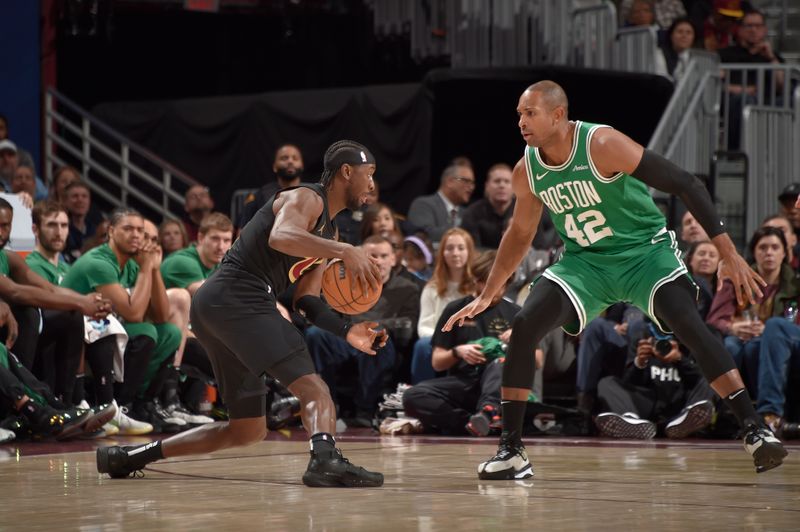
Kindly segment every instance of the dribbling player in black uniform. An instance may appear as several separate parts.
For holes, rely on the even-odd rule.
[[[276,295],[296,281],[295,305],[314,325],[344,337],[352,346],[371,355],[387,341],[386,333],[374,330],[378,323],[366,322],[350,325],[319,299],[322,275],[327,259],[340,258],[361,282],[376,288],[380,282],[379,270],[362,249],[336,241],[335,215],[345,208],[359,209],[373,185],[372,176],[376,168],[372,154],[359,143],[340,140],[329,147],[324,156],[324,171],[319,183],[281,191],[257,212],[223,260],[219,268],[198,291],[192,300],[191,319],[193,330],[208,352],[221,394],[228,409],[230,421],[204,425],[170,438],[141,445],[97,449],[97,470],[116,478],[126,477],[158,459],[204,453],[261,442],[266,434],[266,398],[265,373],[279,379],[300,400],[302,422],[310,436],[311,458],[302,481],[311,487],[370,487],[383,485],[383,475],[352,465],[335,446],[336,411],[327,386],[317,373],[301,333],[281,316],[276,306]]]

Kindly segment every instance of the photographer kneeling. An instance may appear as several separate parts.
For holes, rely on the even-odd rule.
[[[656,435],[657,427],[663,424],[666,436],[670,438],[684,438],[708,426],[713,416],[715,394],[703,377],[693,358],[672,336],[663,334],[651,323],[649,327],[649,336],[637,341],[635,358],[628,364],[622,377],[609,376],[600,380],[598,387],[598,400],[609,408],[594,419],[601,436],[618,438],[651,439]]]

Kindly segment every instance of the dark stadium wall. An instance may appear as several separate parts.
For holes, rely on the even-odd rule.
[[[486,170],[497,161],[513,165],[521,156],[524,145],[517,127],[516,105],[521,92],[534,81],[550,78],[562,84],[570,97],[570,116],[577,119],[610,124],[646,145],[672,93],[672,83],[658,76],[553,67],[532,69],[437,70],[430,73],[423,84],[393,85],[269,93],[257,95],[159,102],[123,102],[98,105],[94,110],[97,116],[210,187],[219,207],[226,210],[235,189],[259,186],[272,177],[272,159],[275,148],[285,142],[297,143],[304,153],[307,179],[317,179],[325,147],[340,138],[352,138],[369,146],[377,158],[381,199],[404,214],[415,197],[437,189],[440,173],[453,157],[466,154],[473,162],[478,182],[474,199],[481,195]]]

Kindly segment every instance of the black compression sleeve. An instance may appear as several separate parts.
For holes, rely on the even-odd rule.
[[[307,317],[310,322],[320,328],[345,339],[352,324],[338,315],[324,302],[320,298],[309,295],[304,295],[295,302],[295,308]]]
[[[656,189],[678,196],[711,238],[726,232],[724,225],[717,213],[710,196],[702,182],[697,178],[651,150],[645,149],[640,163],[631,175]]]

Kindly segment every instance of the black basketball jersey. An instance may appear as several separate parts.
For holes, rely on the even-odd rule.
[[[228,264],[248,272],[262,279],[271,286],[275,294],[280,294],[292,283],[296,282],[303,273],[317,267],[324,259],[316,257],[294,257],[275,250],[269,246],[269,239],[275,220],[273,206],[276,196],[273,196],[253,217],[242,230],[238,238],[223,259],[222,264]],[[336,239],[336,228],[330,217],[325,189],[320,184],[303,184],[284,190],[280,193],[296,188],[310,188],[323,199],[323,210],[313,229],[315,235],[332,240]]]

